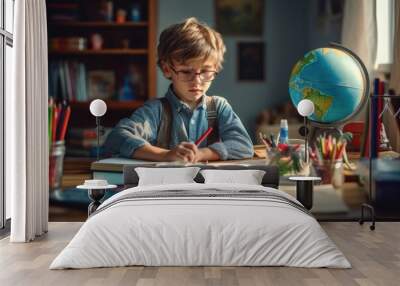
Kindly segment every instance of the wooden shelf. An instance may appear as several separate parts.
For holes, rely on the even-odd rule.
[[[149,50],[145,49],[103,49],[101,50],[76,50],[54,51],[49,51],[50,54],[57,55],[84,55],[82,56],[91,55],[147,55]]]
[[[86,27],[91,28],[89,27],[98,28],[106,28],[111,27],[109,28],[129,27],[131,28],[136,27],[144,27],[148,26],[148,22],[143,21],[139,22],[135,22],[129,21],[122,23],[113,22],[99,21],[69,21],[71,22],[65,21],[67,22],[52,22],[51,24],[53,25],[65,27],[72,27],[74,28],[79,27],[84,28]]]
[[[145,102],[142,100],[124,101],[106,100],[107,108],[107,109],[114,110],[133,110],[137,108],[142,106]],[[71,108],[74,109],[74,108],[79,109],[85,109],[89,110],[89,106],[91,101],[88,101],[84,102],[70,102]]]
[[[134,111],[142,106],[146,100],[156,97],[156,84],[157,72],[156,68],[157,21],[157,0],[143,0],[133,1],[141,5],[141,22],[127,21],[123,23],[118,23],[114,20],[109,22],[99,17],[102,9],[101,1],[91,0],[73,1],[72,5],[68,5],[71,1],[61,1],[46,0],[48,20],[48,39],[61,39],[52,46],[59,50],[48,48],[49,64],[55,63],[56,72],[52,74],[58,77],[57,87],[53,95],[59,100],[63,98],[77,98],[77,89],[73,94],[72,89],[79,86],[80,90],[88,89],[89,81],[89,73],[93,71],[110,71],[114,73],[114,90],[111,94],[118,94],[124,84],[126,76],[137,74],[141,77],[141,86],[136,87],[135,94],[144,96],[130,101],[106,100],[108,110],[101,120],[101,125],[105,127],[113,127],[123,118],[131,116]],[[84,102],[70,101],[71,112],[69,128],[94,128],[94,118],[89,111],[90,99]],[[91,50],[91,36],[96,33],[102,36],[105,49],[97,50]],[[68,40],[75,37],[85,39],[88,44],[86,50],[71,50],[73,42]],[[114,9],[126,9],[132,5],[132,0],[119,0],[114,2]],[[84,75],[84,81],[70,80],[78,74]],[[76,71],[76,64],[70,65],[74,62],[78,63],[81,71]],[[84,169],[77,165],[76,169]],[[130,43],[129,47],[123,44]],[[70,78],[66,79],[67,74]]]

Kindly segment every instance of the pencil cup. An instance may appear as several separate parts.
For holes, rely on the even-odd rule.
[[[321,179],[321,184],[332,184],[334,188],[340,188],[343,184],[344,180],[343,169],[343,164],[342,160],[335,160],[333,161],[329,160],[325,160],[320,164],[315,166],[315,169],[317,174]]]
[[[310,176],[310,166],[305,160],[305,148],[303,140],[293,140],[289,139],[289,144],[281,144],[284,146],[272,147],[272,148],[268,146],[266,149],[266,159],[265,161],[266,165],[274,165],[278,166],[279,170],[280,176]]]
[[[49,188],[53,190],[61,187],[61,181],[63,173],[63,162],[65,154],[65,142],[63,141],[55,141],[57,142],[53,142],[50,150],[49,167]]]
[[[343,165],[343,161],[341,160],[336,160],[332,166],[332,184],[334,188],[339,188],[343,186],[344,180]]]

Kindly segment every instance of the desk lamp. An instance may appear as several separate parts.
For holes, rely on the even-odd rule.
[[[313,114],[315,109],[314,104],[311,100],[305,99],[303,99],[298,103],[297,108],[298,112],[304,119],[304,127],[305,147],[305,161],[307,164],[309,160],[308,151],[308,122],[307,117],[312,115]]]
[[[100,117],[101,117],[105,114],[107,110],[107,106],[105,102],[103,100],[99,99],[94,99],[90,104],[90,111],[92,115],[96,117],[97,139],[97,160],[99,160],[100,146],[99,142],[100,134]]]

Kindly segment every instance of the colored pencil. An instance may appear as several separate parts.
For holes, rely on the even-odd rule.
[[[71,107],[69,106],[67,106],[65,114],[65,117],[63,118],[62,127],[60,135],[59,140],[63,141],[65,137],[68,123],[70,118],[71,112]]]
[[[270,135],[270,137],[272,148],[275,148],[276,147],[275,138],[274,140],[274,136],[271,132]]]
[[[268,141],[266,139],[260,131],[259,135],[260,139],[263,143],[265,146],[270,147],[270,145]]]
[[[201,142],[205,140],[213,130],[213,129],[214,128],[210,127],[196,140],[195,145],[197,145],[198,146]]]
[[[55,142],[57,139],[57,129],[59,122],[60,117],[61,107],[60,105],[54,105],[54,107],[52,119],[52,142]]]

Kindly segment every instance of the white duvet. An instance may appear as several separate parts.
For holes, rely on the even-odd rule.
[[[265,200],[261,198],[209,197],[156,198],[122,201],[115,203],[119,199],[135,192],[181,190],[205,192],[209,189],[220,191],[233,191],[260,190],[272,195],[283,196],[298,204],[294,198],[278,190],[261,186],[230,184],[194,184],[187,184],[156,186],[144,186],[128,189],[115,195],[104,202],[99,208],[98,212],[87,220],[72,240],[50,265],[50,269],[106,267],[135,265],[156,266],[246,266],[280,266],[350,268],[350,264],[313,217],[291,205],[272,200]]]

